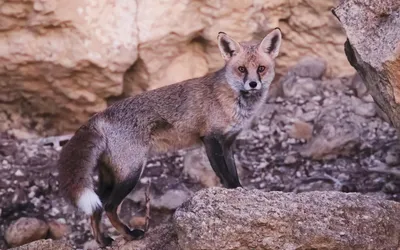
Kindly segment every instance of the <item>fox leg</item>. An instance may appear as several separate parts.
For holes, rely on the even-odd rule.
[[[102,247],[108,246],[112,243],[113,239],[111,237],[107,236],[106,237],[102,231],[101,232],[100,225],[101,219],[102,217],[103,209],[96,209],[90,218],[91,220],[91,225],[93,233],[93,235],[97,243]]]
[[[139,229],[135,229],[131,230],[119,219],[117,212],[118,207],[126,196],[131,192],[138,182],[141,176],[144,165],[144,159],[139,156],[140,160],[137,159],[133,160],[127,158],[132,158],[131,156],[120,161],[118,165],[117,169],[120,170],[116,177],[117,181],[114,186],[109,198],[104,205],[104,208],[109,219],[111,223],[122,236],[127,240],[134,240],[142,238],[144,235],[144,231]]]
[[[203,137],[202,140],[205,147],[208,158],[213,169],[216,174],[220,179],[224,187],[228,188],[232,188],[243,187],[240,183],[233,155],[232,146],[235,138],[237,134],[233,134],[228,137],[217,135],[211,135]]]
[[[103,203],[107,200],[110,195],[112,189],[114,184],[113,183],[112,175],[109,172],[106,165],[100,162],[99,167],[99,183],[97,193]],[[99,245],[103,247],[111,244],[113,240],[110,236],[105,236],[101,230],[100,226],[103,210],[103,208],[99,208],[95,210],[90,218],[91,222],[91,226],[94,238]]]

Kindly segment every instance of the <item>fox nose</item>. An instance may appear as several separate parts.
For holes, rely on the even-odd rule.
[[[253,81],[249,83],[249,86],[252,88],[256,88],[257,86],[257,82]]]

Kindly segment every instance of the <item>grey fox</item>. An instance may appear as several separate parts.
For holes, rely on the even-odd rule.
[[[225,64],[223,68],[206,76],[188,80],[153,90],[116,102],[105,110],[92,116],[85,125],[81,126],[62,150],[58,161],[60,190],[70,202],[91,216],[91,226],[94,237],[101,247],[111,244],[112,239],[101,232],[100,225],[102,214],[104,209],[112,225],[128,240],[141,239],[145,233],[138,229],[131,230],[121,222],[117,214],[117,208],[123,200],[133,189],[141,176],[148,154],[163,152],[201,145],[205,146],[207,156],[214,171],[226,188],[241,187],[232,152],[232,146],[238,134],[247,127],[261,105],[265,102],[269,87],[275,75],[275,59],[278,54],[282,39],[280,28],[275,28],[260,42],[237,42],[221,31],[218,35],[218,45]],[[99,174],[99,184],[95,193],[91,172],[96,168]]]

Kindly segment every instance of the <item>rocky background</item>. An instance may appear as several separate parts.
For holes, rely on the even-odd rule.
[[[0,249],[22,246],[16,249],[98,249],[90,234],[88,218],[59,197],[55,165],[60,149],[74,130],[91,115],[118,99],[213,71],[223,64],[216,45],[216,34],[222,30],[238,40],[261,39],[270,29],[279,26],[283,33],[283,47],[277,62],[277,76],[271,88],[269,99],[251,129],[241,134],[235,146],[235,155],[244,189],[232,190],[221,189],[202,149],[173,152],[149,159],[139,186],[129,195],[120,208],[120,217],[132,227],[144,227],[145,191],[150,179],[151,214],[150,229],[145,239],[128,243],[122,240],[105,217],[105,230],[116,239],[112,249],[393,249],[399,248],[400,150],[398,134],[392,125],[394,115],[382,104],[389,96],[384,94],[377,105],[372,73],[367,79],[364,72],[377,72],[386,77],[385,69],[390,72],[388,79],[378,86],[381,90],[396,82],[398,63],[380,68],[377,59],[388,60],[396,56],[390,49],[396,48],[396,32],[389,32],[390,25],[399,21],[400,5],[396,1],[384,0],[377,5],[371,0],[227,1],[176,1],[172,0],[146,1],[73,1],[5,0],[0,3],[0,83],[3,88],[0,92]],[[358,75],[349,63],[344,50],[346,34],[351,40],[357,62],[372,58]],[[390,42],[368,55],[368,43],[373,44],[375,36]],[[330,10],[340,3],[343,7],[333,15]],[[397,86],[387,91],[396,100]],[[366,40],[358,32],[370,35]],[[389,38],[378,32],[390,33]]]
[[[85,0],[81,1],[71,0],[50,1],[34,0],[2,0],[0,4],[0,85],[0,131],[7,131],[20,137],[35,133],[41,135],[54,135],[73,131],[92,114],[102,110],[114,100],[189,78],[201,76],[224,65],[215,42],[218,32],[223,31],[238,40],[261,39],[274,27],[282,28],[284,42],[278,62],[278,73],[282,74],[304,55],[317,55],[327,60],[327,76],[344,76],[354,72],[343,52],[345,37],[339,23],[330,12],[338,0],[300,0],[290,1],[282,0],[268,1],[240,0],[236,1],[226,0],[194,1],[160,0],[153,1],[139,0],[103,1]]]

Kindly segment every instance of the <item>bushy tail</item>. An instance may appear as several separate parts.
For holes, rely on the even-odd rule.
[[[59,173],[59,184],[60,192],[73,204],[83,210],[86,214],[90,215],[98,208],[102,206],[100,199],[94,191],[92,176],[92,173],[105,149],[106,145],[105,139],[99,133],[95,128],[87,126],[82,126],[62,149],[58,163]]]

